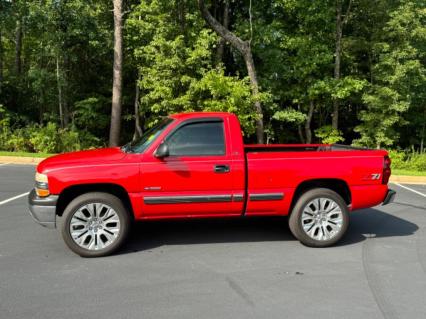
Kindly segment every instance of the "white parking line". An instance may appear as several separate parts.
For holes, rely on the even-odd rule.
[[[3,163],[1,164],[0,165],[1,166],[3,166],[9,164],[11,163]]]
[[[402,185],[398,183],[393,182],[393,184],[395,184],[400,187],[406,189],[419,195],[423,197],[426,197],[426,194],[424,194],[418,191],[408,187]]]
[[[5,200],[1,201],[0,204],[1,205],[5,204],[14,200],[25,196],[29,194],[29,192],[27,192],[22,194],[21,194]]]

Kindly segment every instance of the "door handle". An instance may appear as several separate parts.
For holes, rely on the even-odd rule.
[[[214,168],[214,172],[217,173],[226,173],[230,172],[230,168],[229,165],[215,165]]]

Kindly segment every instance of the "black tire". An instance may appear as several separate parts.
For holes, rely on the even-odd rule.
[[[349,221],[349,210],[347,204],[339,194],[327,188],[317,188],[306,191],[299,197],[293,209],[289,218],[289,227],[293,235],[303,244],[310,247],[327,247],[335,244],[343,237],[348,227]],[[331,238],[327,240],[318,240],[311,237],[304,231],[302,223],[302,214],[304,209],[311,201],[320,198],[332,199],[339,207],[342,213],[342,224],[340,230]]]
[[[124,242],[130,230],[130,218],[127,210],[120,199],[112,194],[99,192],[90,192],[79,196],[72,200],[65,209],[61,221],[61,225],[60,225],[62,236],[67,246],[74,252],[82,257],[98,257],[110,255],[118,249]],[[73,239],[70,232],[70,223],[75,213],[83,206],[92,203],[101,203],[109,206],[117,213],[120,225],[117,237],[112,241],[110,245],[98,250],[94,250],[86,249],[78,245]]]

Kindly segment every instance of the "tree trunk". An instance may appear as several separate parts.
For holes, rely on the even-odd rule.
[[[221,37],[218,44],[217,53],[217,63],[221,63],[223,60],[224,51],[226,42],[224,38],[222,37]],[[225,0],[224,4],[223,19],[223,25],[225,29],[228,29],[229,27],[229,0]]]
[[[336,21],[335,44],[335,55],[334,74],[334,78],[337,84],[341,77],[341,65],[342,47],[343,27],[348,21],[352,3],[352,0],[349,0],[346,10],[345,14],[343,16],[342,13],[344,0],[336,0]],[[332,126],[334,129],[338,129],[339,117],[339,111],[340,103],[338,99],[334,97],[333,101]]]
[[[185,36],[185,41],[187,37],[186,16],[186,5],[185,0],[180,0],[178,1],[177,2],[177,8],[179,24],[181,29],[182,34]]]
[[[298,124],[298,133],[300,141],[303,144],[305,144],[305,138],[304,138],[301,124]]]
[[[342,30],[343,26],[342,15],[342,0],[336,0],[336,21],[335,44],[335,55],[334,74],[334,78],[336,81],[340,80],[341,72],[341,52]],[[336,98],[334,98],[333,101],[332,125],[333,129],[338,129],[339,115],[339,100]]]
[[[305,137],[304,137],[302,129],[302,125],[299,123],[297,126],[298,133],[300,141],[303,144],[305,144]],[[300,113],[300,104],[297,105],[297,109]]]
[[[249,42],[242,40],[222,25],[213,17],[205,6],[204,0],[198,0],[199,7],[203,17],[214,31],[220,35],[223,39],[231,44],[234,48],[238,50],[243,57],[246,64],[247,71],[250,79],[252,94],[255,98],[255,111],[257,116],[256,125],[256,131],[257,141],[260,145],[264,143],[263,110],[260,101],[257,100],[257,96],[259,92],[259,89],[256,72]]]
[[[245,59],[247,69],[251,84],[253,96],[257,97],[259,92],[257,78],[254,64],[252,56],[251,50],[252,49],[248,48],[244,56],[244,61]],[[257,114],[256,125],[256,131],[257,141],[260,145],[264,143],[264,133],[263,116],[263,112],[261,104],[256,97],[255,102],[255,110]]]
[[[133,140],[135,140],[141,136],[142,136],[142,130],[140,122],[140,116],[139,112],[140,106],[140,100],[139,102],[140,96],[140,89],[138,84],[139,76],[138,76],[136,80],[136,85],[135,96],[134,105],[135,125],[135,129],[133,137]]]
[[[63,90],[62,94],[63,114],[63,123],[64,127],[68,127],[70,119],[69,104],[69,95],[70,97],[68,82],[70,65],[70,61],[69,57],[65,51],[64,56],[64,66],[62,69],[62,84]]]
[[[20,76],[21,72],[22,64],[21,60],[22,42],[22,22],[20,17],[16,22],[15,39],[15,70],[17,75]]]
[[[306,144],[310,144],[312,142],[312,138],[311,123],[315,106],[313,101],[310,101],[308,113],[307,118],[305,124],[305,128]]]
[[[114,12],[114,50],[113,73],[112,102],[111,121],[109,141],[109,146],[118,146],[120,137],[121,121],[122,95],[122,74],[123,52],[122,44],[123,40],[122,35],[122,0],[113,0]]]
[[[2,30],[0,30],[0,88],[3,80],[3,49],[2,34]]]
[[[424,144],[426,128],[426,106],[425,105],[424,110],[423,119],[424,117],[422,128],[421,138],[420,149],[420,153],[423,154],[424,150]]]
[[[59,60],[59,56],[57,54],[56,61],[56,76],[58,92],[58,106],[59,112],[60,124],[61,128],[64,128],[65,127],[64,118],[63,105],[62,86],[60,72]]]

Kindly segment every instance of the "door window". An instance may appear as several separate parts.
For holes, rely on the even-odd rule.
[[[225,146],[223,122],[202,122],[190,123],[181,127],[175,132],[170,137],[167,141],[169,148],[169,154],[172,156],[192,156],[225,155]]]

